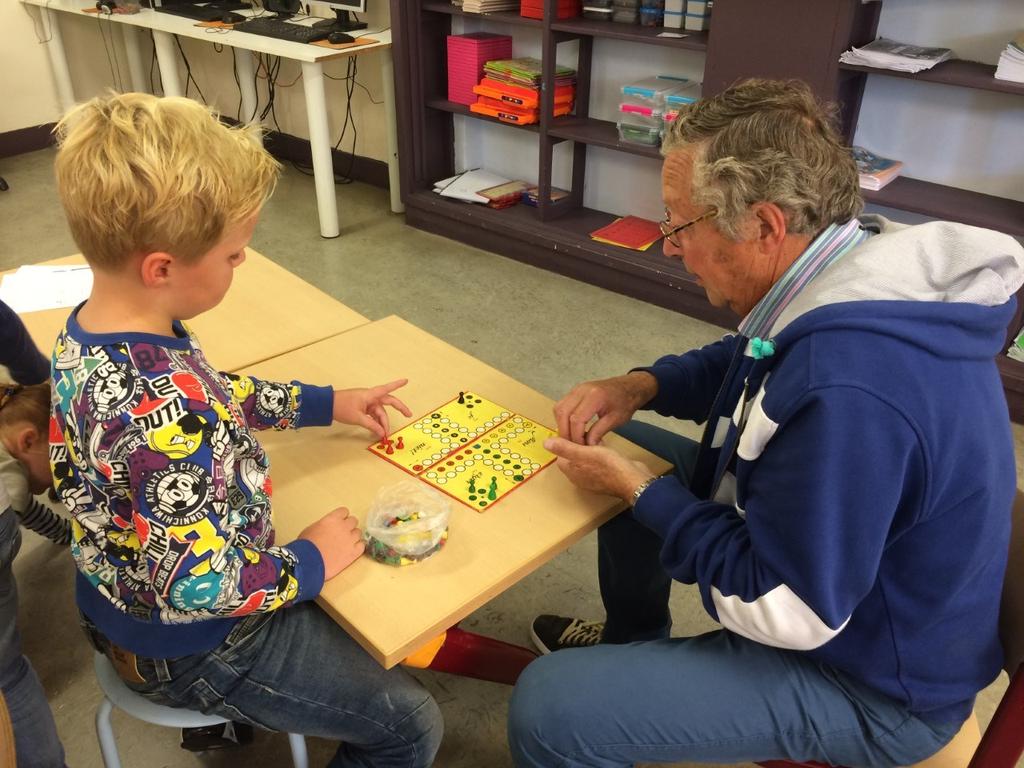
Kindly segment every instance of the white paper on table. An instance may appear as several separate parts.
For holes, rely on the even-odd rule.
[[[54,266],[36,265],[26,265],[7,275],[0,282],[0,298],[16,312],[20,313],[73,307],[87,299],[92,289],[93,275],[91,268],[84,265]]]

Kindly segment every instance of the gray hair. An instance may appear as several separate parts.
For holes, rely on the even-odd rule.
[[[662,154],[666,156],[683,148],[692,151],[693,163],[691,198],[697,203],[718,209],[713,222],[724,236],[736,240],[749,216],[749,207],[756,202],[773,202],[785,213],[789,232],[813,236],[831,224],[848,221],[863,210],[863,201],[858,184],[858,173],[852,156],[833,125],[835,110],[818,102],[806,84],[796,80],[783,81],[750,79],[684,109],[673,123],[663,142]]]

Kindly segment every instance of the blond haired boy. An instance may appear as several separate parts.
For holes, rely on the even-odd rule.
[[[328,513],[288,544],[274,542],[267,458],[254,431],[327,425],[334,421],[363,425],[379,436],[388,433],[386,406],[411,414],[393,393],[405,380],[365,389],[335,391],[298,382],[277,383],[217,372],[183,322],[217,305],[227,291],[280,169],[262,147],[255,128],[226,128],[207,109],[190,100],[125,94],[98,98],[72,110],[58,125],[57,185],[72,233],[95,274],[91,297],[73,311],[55,345],[51,458],[57,491],[74,516],[72,551],[78,567],[76,598],[94,644],[111,657],[129,686],[159,701],[221,715],[267,729],[311,734],[342,741],[331,766],[428,766],[443,733],[440,712],[430,695],[402,669],[384,670],[312,602],[327,581],[358,558],[364,548],[356,521],[343,506]]]

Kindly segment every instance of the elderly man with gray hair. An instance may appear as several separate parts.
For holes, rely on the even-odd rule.
[[[606,622],[542,615],[531,626],[534,640],[546,655],[526,669],[510,707],[509,739],[517,766],[614,767],[643,762],[736,762],[787,758],[853,766],[908,766],[941,750],[971,715],[975,694],[997,676],[1003,660],[996,627],[1016,477],[1007,407],[996,365],[1024,275],[1024,250],[1012,237],[946,221],[906,227],[862,212],[857,170],[825,110],[802,83],[750,80],[694,105],[677,120],[663,144],[664,255],[682,260],[716,306],[728,306],[742,319],[737,332],[698,350],[668,356],[618,377],[580,384],[555,406],[560,437],[548,441],[564,473],[581,488],[621,497],[630,508],[600,528],[598,568]],[[697,586],[704,608],[723,628],[697,637],[670,637],[669,593],[672,580]],[[662,478],[600,444],[611,428],[674,463],[677,471]],[[706,424],[701,444],[630,420],[640,408]]]

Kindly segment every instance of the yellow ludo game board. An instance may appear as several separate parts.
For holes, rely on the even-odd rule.
[[[548,428],[470,392],[460,392],[458,396],[390,436],[386,441],[377,441],[369,446],[369,450],[473,509],[484,511],[554,461],[556,457],[543,447],[544,440],[557,433]]]

